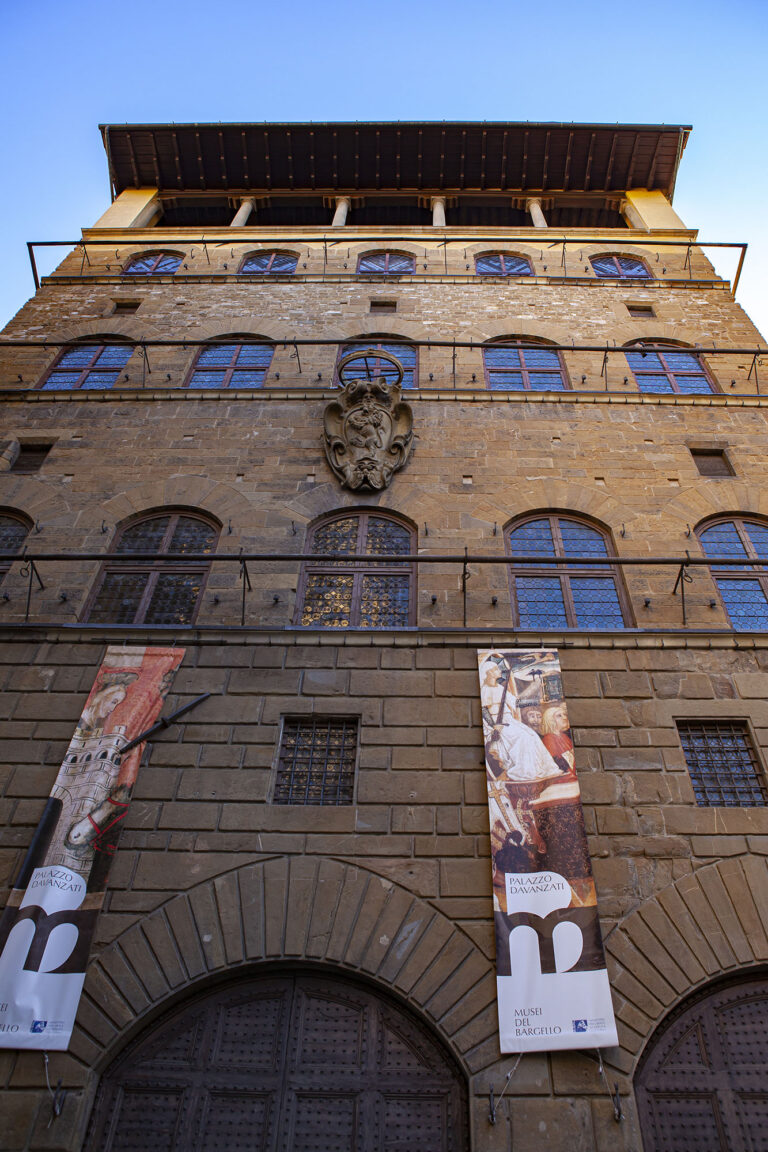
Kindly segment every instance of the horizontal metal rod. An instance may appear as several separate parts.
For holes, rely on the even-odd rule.
[[[358,235],[336,231],[332,234],[322,231],[307,235],[235,237],[217,236],[162,235],[155,246],[151,242],[152,238],[144,235],[133,241],[126,239],[79,238],[71,240],[26,241],[32,248],[59,246],[73,247],[80,246],[137,247],[157,247],[167,243],[188,244],[206,244],[224,247],[244,246],[254,243],[272,244],[329,243],[339,245],[388,241],[412,242],[421,245],[431,242],[442,246],[447,243],[474,244],[496,241],[526,243],[538,249],[565,244],[578,247],[587,244],[598,244],[615,247],[625,236],[617,229],[617,238],[601,236],[566,237],[550,231],[539,230],[534,234],[519,235],[506,233],[460,236],[449,236],[438,230],[433,236],[431,226],[428,233]],[[747,249],[749,244],[742,242],[714,242],[691,240],[688,236],[675,240],[664,240],[643,236],[626,238],[625,243],[649,246]],[[123,235],[127,229],[114,229]]]
[[[635,352],[652,354],[656,349],[651,345],[564,344],[495,340],[465,340],[413,339],[394,336],[387,338],[386,343],[419,348],[465,348],[474,350],[507,348],[514,349],[519,348],[543,351],[617,353]],[[221,345],[229,346],[235,343],[248,346],[303,346],[334,347],[350,345],[366,345],[365,337],[328,338],[296,338],[292,336],[270,339],[246,336],[213,338],[205,341],[178,339],[121,339],[117,333],[117,342],[139,348],[165,347],[194,348]],[[0,339],[0,348],[57,348],[80,347],[105,343],[105,337],[83,338],[71,340]],[[665,352],[676,352],[697,355],[739,355],[760,356],[768,354],[768,347],[729,348],[665,344],[660,349]],[[370,337],[378,341],[380,337]]]
[[[483,554],[456,554],[436,555],[412,554],[389,556],[360,554],[270,553],[226,553],[208,554],[186,553],[27,553],[16,556],[3,555],[5,560],[37,563],[66,561],[124,563],[147,566],[159,562],[179,564],[265,562],[309,562],[320,565],[331,563],[352,565],[360,562],[398,567],[407,564],[482,564],[525,565],[530,570],[540,567],[577,565],[584,568],[608,568],[616,566],[724,566],[732,569],[751,568],[768,568],[768,560],[737,557],[693,557],[681,556],[639,557],[618,557],[573,556],[547,557],[528,554],[498,556]]]

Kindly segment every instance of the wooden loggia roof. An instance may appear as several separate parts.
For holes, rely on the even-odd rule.
[[[229,193],[254,189],[278,191],[402,191],[427,190],[502,192],[621,192],[634,186],[661,190],[671,199],[679,160],[690,132],[690,126],[662,125],[472,122],[272,123],[101,125],[115,195],[130,187],[153,186],[167,193],[192,192]]]

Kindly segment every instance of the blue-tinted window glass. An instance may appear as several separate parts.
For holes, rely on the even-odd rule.
[[[616,587],[613,579],[603,578],[585,578],[573,576],[570,581],[571,592],[573,599],[577,626],[583,628],[624,628],[624,622]]]
[[[714,557],[746,557],[747,553],[738,533],[736,526],[733,522],[722,522],[704,530],[699,535],[700,541],[707,556]]]
[[[483,349],[484,363],[489,389],[498,390],[506,388],[517,390],[525,389],[536,390],[563,390],[565,386],[561,362],[557,352],[547,349],[532,347],[496,347],[490,346]]]
[[[412,274],[415,269],[415,261],[413,257],[405,254],[389,252],[367,253],[360,257],[358,264],[358,272],[367,272],[383,274]]]
[[[640,391],[660,393],[677,392],[685,394],[694,394],[712,391],[712,387],[702,364],[698,357],[691,353],[662,348],[655,351],[649,348],[642,351],[627,351],[625,355]]]
[[[521,628],[541,628],[568,627],[560,579],[556,577],[539,577],[517,576],[515,582],[518,606],[519,624]]]
[[[552,557],[556,555],[549,519],[542,519],[527,522],[511,531],[508,536],[509,550],[515,555],[521,556],[526,555]]]
[[[526,258],[504,253],[506,254],[486,254],[476,257],[476,274],[481,275],[506,276],[532,275],[532,267]]]
[[[189,382],[190,387],[218,388],[227,387],[255,388],[262,387],[271,361],[274,349],[272,345],[240,344],[224,344],[211,346],[201,349]]]
[[[158,253],[134,257],[123,271],[123,275],[174,275],[181,263],[182,259],[180,255],[168,253]]]
[[[595,529],[578,522],[560,519],[559,524],[565,555],[608,557],[606,542],[602,534]],[[581,564],[577,567],[586,567]]]
[[[69,390],[78,388],[93,389],[108,389],[117,384],[122,370],[128,362],[134,350],[132,344],[116,344],[114,345],[87,345],[67,350],[62,356],[42,386],[44,390]]]
[[[348,353],[370,349],[376,351],[380,350],[389,353],[398,359],[403,369],[402,385],[403,389],[416,387],[416,371],[417,355],[415,347],[402,343],[378,343],[372,344],[356,343],[343,347],[340,354],[345,357]],[[346,367],[344,371],[345,379],[365,379],[380,376],[394,381],[397,375],[397,367],[386,360],[372,355],[366,359],[355,362]]]
[[[768,526],[758,523],[749,521],[744,523],[744,527],[755,551],[758,557],[762,559],[768,559]]]
[[[298,256],[290,253],[270,252],[252,253],[247,257],[240,270],[241,273],[279,274],[288,275],[295,273],[298,262]]]
[[[625,278],[636,277],[649,278],[649,273],[641,261],[628,257],[607,256],[591,258],[591,262],[596,275],[601,278]]]
[[[717,579],[716,582],[719,589],[730,620],[735,629],[748,629],[763,630],[768,628],[768,601],[759,581],[755,579]]]

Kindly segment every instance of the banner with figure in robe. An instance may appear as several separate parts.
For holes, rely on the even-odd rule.
[[[61,766],[33,840],[0,921],[0,1048],[65,1050],[68,1046],[82,989],[95,922],[103,902],[108,872],[137,775],[144,744],[139,744],[122,757],[121,749],[148,730],[157,719],[185,649],[109,646]]]
[[[497,987],[501,1052],[518,1052],[611,1046],[618,1043],[598,916],[596,897],[559,661],[556,650],[479,650],[478,656],[491,837],[492,872],[497,958]]]

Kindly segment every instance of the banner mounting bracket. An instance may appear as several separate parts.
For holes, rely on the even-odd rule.
[[[496,1125],[496,1110],[508,1087],[520,1063],[523,1053],[518,1053],[511,1069],[506,1075],[504,1087],[499,1095],[498,1099],[494,1100],[494,1092],[492,1083],[489,1087],[489,1124]]]

